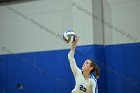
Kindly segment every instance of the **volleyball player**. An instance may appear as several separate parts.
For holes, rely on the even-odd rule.
[[[72,93],[98,93],[97,84],[97,79],[98,79],[100,74],[99,69],[97,65],[93,60],[89,59],[88,59],[83,63],[82,70],[77,67],[76,62],[74,57],[75,51],[79,38],[80,37],[76,37],[76,40],[72,45],[70,52],[68,53],[68,57],[70,64],[71,69],[73,73],[75,80],[75,87],[72,91]],[[92,75],[90,74],[94,73],[96,74],[96,78]]]

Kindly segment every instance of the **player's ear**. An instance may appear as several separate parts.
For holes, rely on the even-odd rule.
[[[90,71],[93,70],[93,66],[90,66]]]

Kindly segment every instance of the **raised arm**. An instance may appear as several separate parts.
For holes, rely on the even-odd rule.
[[[76,64],[74,56],[76,47],[79,39],[79,37],[77,37],[76,40],[72,45],[70,52],[68,53],[68,57],[70,64],[71,69],[74,75],[76,75],[78,69],[79,69]]]

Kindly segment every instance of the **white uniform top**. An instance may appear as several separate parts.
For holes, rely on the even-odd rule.
[[[71,50],[68,54],[68,57],[70,64],[71,69],[74,75],[76,85],[75,83],[75,87],[72,91],[72,93],[95,93],[96,83],[96,79],[92,76],[94,78],[90,78],[87,80],[85,79],[82,73],[82,70],[77,67],[74,57],[74,54],[75,52]]]

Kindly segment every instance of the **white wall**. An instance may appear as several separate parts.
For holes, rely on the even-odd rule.
[[[139,17],[140,13],[139,8],[140,10],[140,0],[85,0],[87,1],[81,0],[72,0],[73,4],[73,8],[72,6],[73,12],[73,27],[76,32],[78,32],[79,36],[81,37],[80,40],[80,45],[83,41],[84,43],[82,44],[103,44],[108,45],[115,44],[134,43],[140,42],[140,30],[139,32],[140,26],[139,27],[140,22],[140,18]],[[84,39],[87,38],[89,39]]]
[[[140,42],[140,25],[139,27],[140,21],[140,0],[103,0],[103,4],[104,26],[105,38],[105,42],[107,45],[114,44],[132,43]]]
[[[92,12],[92,4],[91,0],[81,0],[83,1],[79,0],[72,0],[72,7],[73,23],[73,28],[74,30],[80,37],[79,43],[82,44],[80,43],[86,42],[83,44],[87,45],[85,44],[92,44],[93,42],[93,22],[92,17],[86,14],[85,11],[89,11]]]
[[[92,4],[93,14],[92,16],[93,20],[93,32],[94,44],[96,44],[103,45],[104,43],[104,33],[103,24],[101,20],[103,19],[103,13],[102,4],[102,0],[92,0]]]
[[[72,27],[76,33],[80,36],[79,45],[100,44],[104,43],[107,45],[113,44],[132,43],[140,41],[140,33],[139,28],[140,20],[139,15],[140,17],[140,2],[139,0],[89,0],[84,1],[78,0],[42,0],[38,1],[33,1],[13,4],[9,5],[1,5],[0,8],[0,54],[8,54],[5,50],[9,50],[18,53],[24,52],[41,51],[53,50],[70,48],[70,45],[66,44],[61,40],[61,36],[67,28]],[[102,7],[104,8],[102,13]],[[103,1],[103,7],[102,5],[102,1]],[[102,21],[102,17],[104,18]],[[104,37],[104,42],[103,40]]]
[[[70,46],[64,43],[60,38],[64,31],[66,31],[67,28],[72,27],[72,11],[71,0],[37,0],[39,1],[34,1],[19,3],[17,3],[9,5],[0,6],[0,54],[7,54],[6,50],[9,50],[15,53],[27,52],[38,51],[42,51],[60,49],[69,48]]]
[[[73,14],[73,29],[77,32],[80,37],[80,39],[79,43],[83,45],[84,43],[84,45],[91,44],[103,44],[103,38],[102,25],[101,21],[99,21],[93,16],[96,15],[97,17],[101,17],[102,16],[101,12],[102,14],[101,5],[101,0],[72,0],[72,2],[73,8],[72,6]]]
[[[95,1],[89,0],[84,1],[78,0],[42,0],[36,1],[23,2],[19,3],[14,3],[7,5],[0,6],[0,54],[7,54],[6,50],[9,50],[15,53],[42,51],[52,50],[65,49],[70,48],[70,45],[64,43],[61,39],[61,35],[62,35],[64,31],[71,27],[80,37],[80,39],[78,45],[103,44],[102,43],[103,38],[102,27],[102,23],[93,18],[93,12],[99,16],[101,17],[101,0],[93,0]]]

